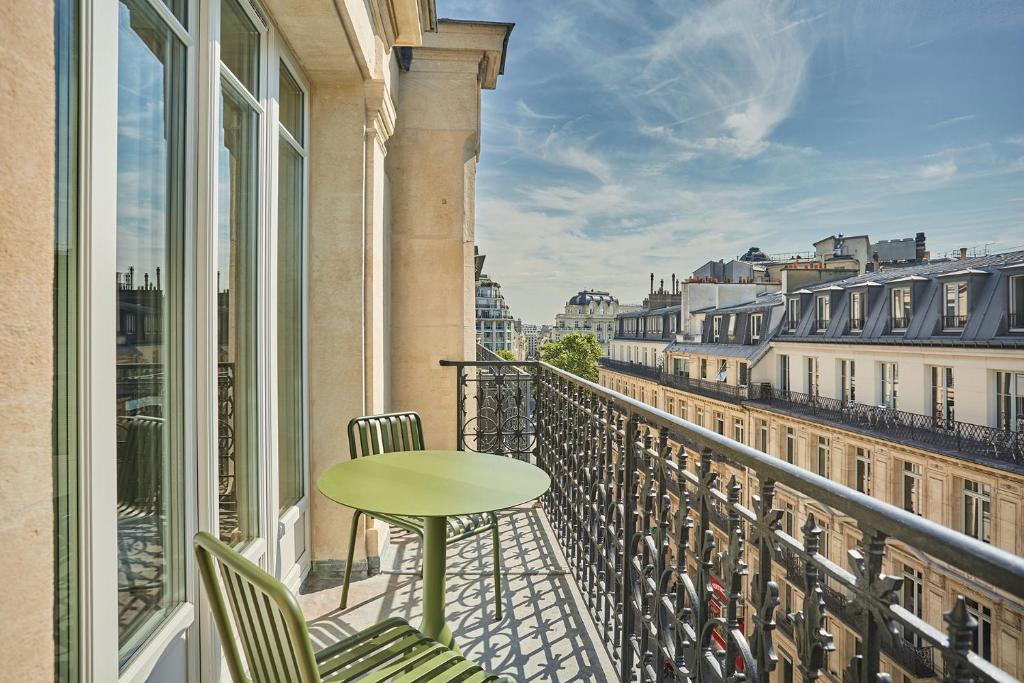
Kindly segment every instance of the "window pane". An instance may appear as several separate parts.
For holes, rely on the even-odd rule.
[[[303,92],[283,63],[280,67],[279,90],[279,118],[281,123],[298,142],[305,143],[303,138],[304,132],[303,128],[304,120]]]
[[[277,250],[278,266],[277,278],[278,410],[279,501],[282,508],[293,504],[304,495],[303,462],[303,328],[304,308],[303,285],[303,246],[304,240],[303,209],[303,159],[288,142],[282,140],[279,145],[279,180]]]
[[[222,0],[220,20],[220,59],[252,94],[257,95],[257,87],[259,75],[259,49],[260,35],[258,30],[238,3],[233,0]]]
[[[184,175],[185,49],[142,0],[124,0],[120,6],[118,86],[117,263],[117,455],[118,613],[122,664],[139,646],[169,609],[183,599],[183,563],[187,554],[183,536],[183,454],[181,446],[182,392],[182,266],[184,222]]]
[[[53,504],[55,555],[54,626],[55,681],[78,681],[79,644],[77,598],[80,593],[78,569],[78,506],[77,395],[78,315],[77,170],[78,122],[77,59],[78,40],[76,4],[73,0],[58,0],[54,5],[56,99],[55,194],[54,294],[53,307],[54,339],[53,416],[53,471],[54,491]]]
[[[221,102],[221,127],[218,154],[218,226],[217,245],[218,267],[217,283],[218,315],[218,400],[220,516],[220,535],[223,542],[234,543],[257,534],[256,506],[257,502],[255,437],[256,388],[255,383],[255,301],[257,209],[256,176],[258,116],[223,83]]]

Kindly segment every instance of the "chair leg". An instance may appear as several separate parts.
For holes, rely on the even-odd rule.
[[[502,620],[501,576],[501,565],[500,532],[496,513],[491,513],[492,519],[492,537],[494,572],[495,610],[495,620]]]
[[[357,535],[359,519],[363,511],[355,510],[351,526],[350,536],[348,550],[348,556],[344,572],[343,590],[340,605],[340,609],[346,609],[347,603],[354,551]]]

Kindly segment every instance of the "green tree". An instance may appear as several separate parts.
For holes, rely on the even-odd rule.
[[[598,381],[598,369],[597,360],[602,354],[602,349],[594,334],[583,334],[574,332],[564,336],[557,340],[544,343],[540,349],[541,360],[566,371],[593,382]]]
[[[500,349],[495,352],[497,356],[501,358],[506,361],[515,361],[516,359],[514,354],[511,350],[505,349]]]

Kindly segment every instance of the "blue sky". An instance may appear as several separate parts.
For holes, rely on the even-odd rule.
[[[648,273],[685,275],[707,260],[734,257],[754,244],[769,252],[807,250],[815,239],[834,233],[869,234],[875,240],[925,232],[933,255],[967,245],[1000,250],[1024,245],[1024,3],[991,1],[809,2],[637,0],[438,0],[438,16],[516,22],[499,88],[483,95],[483,139],[477,191],[477,242],[487,257],[487,272],[501,283],[514,314],[529,322],[550,323],[567,298],[581,288],[606,288],[624,301],[638,302],[647,290]]]

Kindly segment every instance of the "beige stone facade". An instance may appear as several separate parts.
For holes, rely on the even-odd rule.
[[[992,516],[991,543],[1018,556],[1022,551],[1024,473],[997,468],[913,446],[899,440],[867,435],[836,425],[763,407],[748,401],[713,398],[696,391],[681,390],[647,378],[602,367],[599,381],[602,385],[748,445],[855,488],[859,487],[877,499],[904,508],[903,472],[908,468],[918,485],[914,501],[918,515],[960,531],[965,481],[989,487]],[[959,594],[975,603],[992,661],[1004,670],[1019,675],[1024,671],[1024,651],[1022,647],[1024,606],[973,578],[964,576],[901,544],[892,544],[882,571],[904,579],[904,585],[919,585],[920,616],[941,628],[943,613]],[[822,504],[780,487],[775,506],[785,511],[783,529],[799,540],[801,527],[811,512],[825,532],[826,555],[834,562],[846,568],[848,552],[862,539],[855,520],[837,515]],[[828,621],[838,650],[829,657],[834,675],[841,676],[839,668],[855,654],[857,630],[835,616]],[[780,614],[799,611],[802,597],[800,577],[780,579]],[[724,482],[735,474],[748,496],[757,490],[757,481],[744,470],[721,463],[714,465]],[[883,650],[882,668],[898,680],[912,680],[916,677]],[[798,661],[795,642],[781,629],[780,653],[792,662]],[[858,459],[871,465],[866,479],[858,476]],[[730,369],[728,384],[735,386],[736,378]],[[726,539],[721,529],[715,529],[721,543]],[[724,359],[733,367],[736,359]],[[909,601],[910,592],[900,596]]]
[[[54,576],[52,558],[54,540],[51,432],[53,349],[39,340],[51,339],[53,322],[54,106],[53,3],[18,0],[0,6],[0,23],[3,27],[0,42],[0,180],[0,461],[4,470],[0,483],[0,543],[5,550],[0,559],[0,578],[5,590],[0,605],[0,679],[15,681],[52,680],[54,664],[53,617]]]

